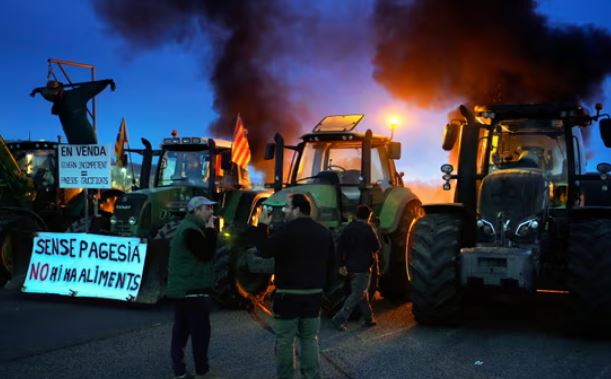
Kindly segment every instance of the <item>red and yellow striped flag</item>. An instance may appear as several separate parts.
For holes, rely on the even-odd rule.
[[[127,165],[127,161],[126,157],[124,153],[125,145],[128,141],[127,133],[126,128],[126,123],[124,118],[122,118],[119,131],[116,140],[114,149],[115,153],[116,167],[124,167]]]
[[[233,136],[231,158],[232,161],[241,168],[246,169],[251,158],[251,154],[247,138],[247,132],[244,126],[241,118],[239,114],[238,114]]]

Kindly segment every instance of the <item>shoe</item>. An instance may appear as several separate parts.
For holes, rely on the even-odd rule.
[[[363,324],[364,327],[372,327],[377,325],[377,321],[373,319],[371,320],[365,321]]]
[[[347,331],[347,328],[345,324],[343,323],[341,323],[334,319],[331,319],[331,321],[333,325],[338,331],[342,331],[343,332]]]

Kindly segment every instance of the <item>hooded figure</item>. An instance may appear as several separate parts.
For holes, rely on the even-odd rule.
[[[113,80],[105,80],[80,83],[70,90],[66,90],[61,82],[54,80],[50,80],[45,87],[35,88],[30,95],[33,96],[39,92],[47,100],[53,103],[51,114],[58,115],[69,144],[98,144],[96,132],[87,117],[87,102],[110,85],[112,90],[115,91],[115,84]]]

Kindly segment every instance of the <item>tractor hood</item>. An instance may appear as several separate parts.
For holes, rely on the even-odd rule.
[[[117,201],[115,208],[115,212],[111,220],[111,231],[116,234],[123,235],[135,235],[143,237],[151,237],[156,231],[151,229],[151,225],[162,225],[170,221],[177,215],[184,215],[186,212],[186,205],[188,201],[192,196],[199,195],[207,196],[207,194],[203,193],[201,188],[194,187],[174,186],[167,186],[135,191],[125,194]]]
[[[494,172],[485,177],[482,182],[478,205],[478,211],[480,219],[492,227],[496,233],[503,231],[512,236],[518,235],[518,229],[530,220],[537,220],[537,225],[542,225],[541,218],[547,206],[548,197],[547,195],[548,187],[542,171],[537,169],[508,169]]]
[[[335,228],[339,226],[340,222],[340,214],[338,204],[337,186],[324,184],[308,184],[286,188],[275,193],[263,202],[264,206],[273,208],[273,222],[284,222],[284,216],[282,209],[288,202],[288,195],[296,193],[304,194],[311,201],[312,207],[312,218],[329,228]]]

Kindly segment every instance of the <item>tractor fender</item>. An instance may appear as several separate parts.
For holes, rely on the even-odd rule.
[[[409,189],[404,187],[398,187],[388,190],[381,208],[379,215],[380,222],[379,227],[380,232],[386,234],[391,233],[397,229],[404,210],[408,203],[412,201],[419,201],[418,197]]]
[[[227,193],[221,214],[226,225],[245,225],[249,224],[252,216],[256,210],[257,206],[270,196],[270,192],[248,190],[250,191],[232,191]]]
[[[427,204],[423,206],[425,214],[455,214],[460,215],[463,224],[461,240],[463,246],[472,246],[475,244],[476,234],[476,213],[470,208],[461,203],[440,203],[438,204]]]

